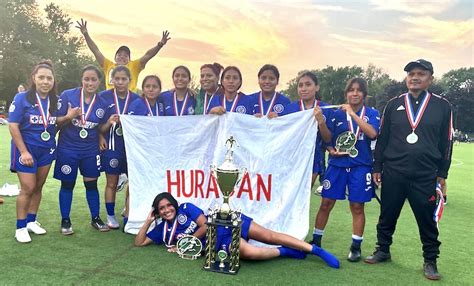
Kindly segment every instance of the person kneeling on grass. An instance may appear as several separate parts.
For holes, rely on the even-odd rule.
[[[178,206],[178,201],[170,194],[165,192],[157,195],[153,202],[151,210],[144,224],[141,228],[135,239],[135,246],[146,246],[153,243],[158,244],[165,244],[168,248],[168,252],[176,252],[175,245],[178,239],[184,235],[193,235],[205,243],[205,236],[207,227],[206,222],[207,221],[203,211],[192,203],[184,203]],[[331,267],[339,269],[339,262],[335,256],[316,245],[312,245],[288,235],[272,231],[261,226],[256,223],[249,217],[242,214],[242,226],[240,246],[240,256],[242,259],[255,260],[265,260],[280,256],[301,259],[305,259],[307,252],[320,257]],[[221,243],[216,246],[219,250],[225,245],[229,246],[231,238],[231,230],[224,227],[218,227],[217,234],[217,241]],[[253,246],[247,242],[251,239],[268,244],[282,246],[275,248],[266,248]],[[157,222],[154,228],[149,231],[150,226],[153,222]]]

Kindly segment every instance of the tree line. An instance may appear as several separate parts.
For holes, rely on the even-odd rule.
[[[80,84],[80,71],[86,64],[93,63],[97,64],[91,56],[85,55],[80,51],[85,47],[82,37],[74,36],[71,31],[73,21],[58,5],[51,3],[42,12],[35,0],[0,0],[0,18],[3,22],[0,26],[0,105],[7,105],[15,95],[17,86],[21,83],[27,83],[31,69],[40,59],[51,59],[55,66],[58,91],[74,87]],[[369,63],[368,67],[352,66],[338,67],[328,66],[322,69],[310,70],[318,76],[321,88],[318,96],[324,101],[333,104],[339,104],[345,101],[343,91],[347,80],[353,77],[362,77],[367,80],[369,87],[368,105],[382,111],[385,105],[390,98],[406,92],[405,82],[393,79],[379,67]],[[473,84],[474,74],[474,67],[452,69],[440,78],[435,80],[429,91],[446,97],[453,106],[455,127],[465,132],[474,132],[474,88]],[[287,83],[287,89],[282,91],[293,100],[298,99],[296,77]],[[197,88],[197,84],[193,80],[192,87]]]

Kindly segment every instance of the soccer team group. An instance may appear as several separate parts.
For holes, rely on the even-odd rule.
[[[199,114],[221,115],[227,112],[236,112],[250,116],[274,118],[312,108],[318,126],[312,183],[321,175],[322,184],[321,203],[315,222],[312,241],[308,243],[285,234],[274,232],[259,225],[243,214],[240,258],[261,260],[281,256],[303,259],[308,253],[321,257],[330,267],[339,268],[339,260],[321,247],[322,237],[331,211],[336,201],[348,198],[353,219],[352,242],[347,260],[354,262],[361,260],[361,246],[365,224],[364,204],[373,198],[375,184],[383,186],[380,219],[377,229],[378,246],[373,254],[364,259],[369,263],[385,262],[391,259],[389,248],[397,219],[406,197],[409,200],[418,222],[425,258],[424,268],[425,276],[430,279],[440,279],[435,263],[439,252],[438,232],[432,216],[437,206],[434,202],[425,203],[424,195],[435,194],[435,183],[443,184],[449,168],[451,152],[451,112],[449,103],[442,98],[429,92],[428,88],[433,78],[433,68],[430,62],[423,60],[412,61],[406,65],[408,93],[396,97],[388,103],[382,121],[378,111],[364,104],[368,91],[367,82],[362,78],[349,79],[345,89],[346,103],[334,108],[318,100],[319,85],[317,76],[310,72],[301,73],[296,81],[299,100],[292,102],[283,94],[276,92],[280,74],[274,65],[266,64],[258,71],[258,80],[261,90],[251,95],[241,94],[242,74],[236,66],[223,67],[216,63],[203,65],[200,69],[201,91],[197,94],[189,89],[192,74],[186,66],[177,66],[172,73],[174,88],[162,93],[161,79],[155,75],[147,75],[142,82],[142,96],[135,93],[139,73],[169,40],[169,33],[165,31],[160,42],[138,59],[132,61],[130,49],[123,45],[115,53],[115,63],[105,58],[89,35],[86,22],[81,19],[77,26],[102,69],[90,64],[82,70],[82,87],[65,90],[58,97],[53,66],[50,61],[42,61],[33,68],[29,88],[15,96],[9,110],[9,127],[12,138],[11,153],[11,170],[17,173],[22,188],[17,200],[17,229],[14,237],[19,243],[31,242],[30,233],[45,235],[46,231],[36,219],[41,199],[41,191],[52,163],[55,159],[54,178],[60,180],[59,201],[61,217],[61,234],[68,235],[74,234],[70,217],[73,193],[78,172],[82,175],[93,227],[100,231],[119,229],[120,225],[115,216],[115,197],[120,174],[127,173],[127,161],[120,118],[121,114],[148,116],[183,116]],[[164,244],[173,252],[177,240],[185,234],[191,234],[205,242],[206,218],[203,211],[191,203],[179,204],[173,196],[167,193],[160,193],[153,202],[151,211],[135,239],[135,245]],[[105,200],[107,224],[99,216],[100,204],[97,181],[101,171],[106,175]],[[355,137],[356,143],[349,151],[336,148],[337,137],[348,132]],[[231,238],[229,230],[221,227],[218,231],[218,248],[228,251]],[[280,246],[276,248],[260,248],[247,243],[249,239]],[[424,160],[424,173],[411,172],[407,177],[404,172],[421,165],[417,160]],[[107,90],[97,93],[104,73]],[[126,198],[123,226],[127,223],[128,203]],[[324,151],[329,153],[328,168],[325,168]],[[399,195],[387,195],[384,189],[389,189]],[[374,153],[371,144],[378,139]],[[396,176],[404,177],[403,181],[395,180]],[[419,191],[419,196],[409,195]]]

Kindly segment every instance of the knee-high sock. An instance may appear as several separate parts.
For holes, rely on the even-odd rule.
[[[86,196],[91,216],[91,218],[94,218],[99,216],[100,208],[100,201],[98,189],[97,184],[97,180],[93,180],[95,181],[84,182],[84,185],[86,189]]]
[[[63,219],[70,219],[70,214],[73,196],[73,190],[75,185],[75,181],[61,181],[61,188],[59,192],[59,205],[62,218]]]
[[[336,256],[315,245],[314,244],[311,253],[315,255],[320,257],[327,265],[333,268],[339,268],[340,263],[339,262]]]

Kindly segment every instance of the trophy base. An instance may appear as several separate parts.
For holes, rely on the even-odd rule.
[[[240,268],[240,266],[239,266],[235,268],[235,271],[231,271],[230,268],[230,266],[228,262],[224,262],[224,267],[220,267],[221,262],[217,261],[211,263],[211,266],[207,268],[208,267],[203,267],[203,270],[208,271],[220,273],[224,274],[235,275],[237,274]]]

